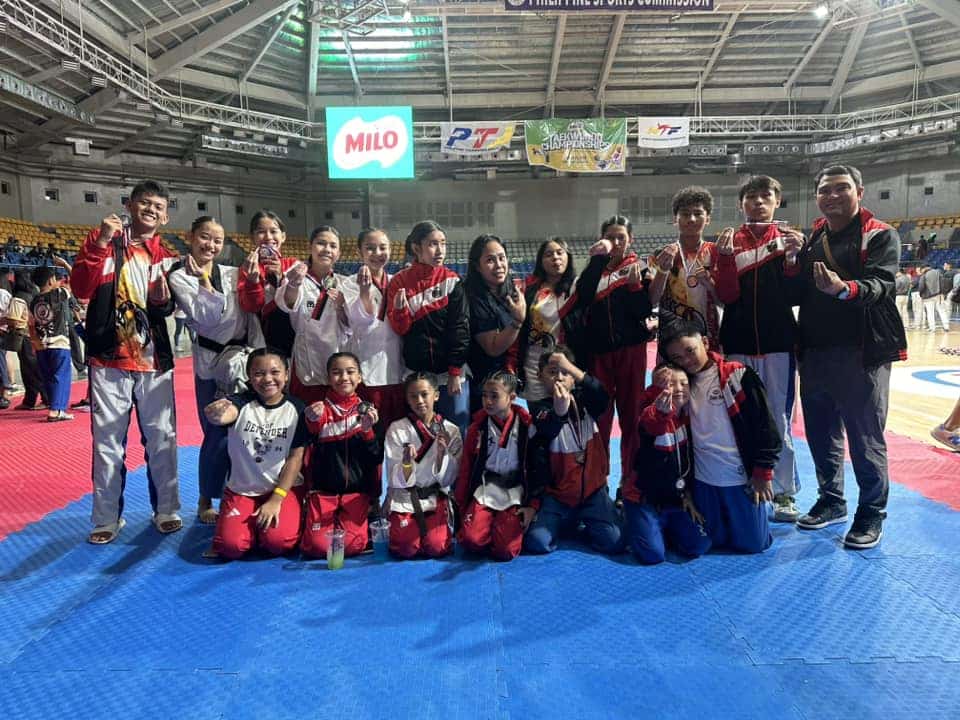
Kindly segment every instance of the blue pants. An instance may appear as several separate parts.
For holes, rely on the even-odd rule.
[[[674,507],[657,510],[653,505],[625,501],[627,543],[640,563],[650,565],[664,562],[667,547],[684,556],[694,558],[705,554],[710,548],[712,543],[704,528],[695,522],[687,512],[679,507]]]
[[[9,389],[12,385],[12,381],[9,372],[7,361],[6,351],[3,346],[3,342],[0,342],[0,389]]]
[[[465,438],[466,430],[470,422],[470,381],[464,377],[461,384],[461,394],[452,396],[448,391],[446,384],[440,387],[440,396],[435,409],[447,420],[449,420],[458,426],[461,432],[461,436]]]
[[[200,495],[207,498],[221,498],[222,491],[230,470],[230,463],[228,451],[228,427],[211,424],[204,415],[204,408],[215,399],[216,385],[215,380],[204,380],[195,376],[195,392],[200,422],[204,437],[199,454],[199,468],[198,475]]]
[[[50,411],[64,411],[68,409],[71,389],[71,355],[69,349],[45,349],[36,352],[37,361],[47,393]]]
[[[589,544],[596,551],[607,554],[619,553],[623,550],[621,522],[616,508],[608,493],[608,489],[605,485],[583,501],[580,505],[573,507],[565,505],[549,495],[544,496],[543,502],[535,520],[529,529],[524,539],[524,549],[529,552],[540,554],[553,552],[557,547],[557,541],[562,533],[567,534],[574,534],[582,521]]]
[[[766,503],[754,504],[752,497],[752,488],[748,485],[725,487],[712,486],[699,481],[694,481],[693,494],[695,505],[704,518],[704,526],[715,548],[722,547],[746,553],[759,553],[768,548],[773,541],[769,528]]]

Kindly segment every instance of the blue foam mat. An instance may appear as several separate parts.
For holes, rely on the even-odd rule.
[[[960,533],[960,514],[895,485],[881,548],[860,554],[842,549],[842,525],[809,534],[776,524],[774,546],[761,556],[716,555],[640,568],[627,556],[608,559],[569,542],[552,556],[524,556],[504,565],[458,554],[444,560],[377,563],[370,556],[348,559],[344,570],[331,574],[323,563],[294,557],[211,564],[200,557],[213,529],[188,522],[182,533],[161,537],[150,525],[144,470],[130,474],[127,486],[127,526],[115,544],[97,548],[82,542],[90,526],[87,497],[0,541],[0,695],[18,717],[138,717],[299,718],[336,712],[352,718],[455,718],[604,717],[637,714],[659,717],[825,718],[922,717],[955,718],[960,707],[960,600],[960,564],[951,551]],[[801,471],[807,480],[801,506],[813,500],[811,462],[801,442]],[[195,478],[197,450],[182,448],[181,478]],[[183,481],[184,508],[194,507],[197,489]]]

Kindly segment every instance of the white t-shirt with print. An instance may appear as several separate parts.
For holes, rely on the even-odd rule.
[[[719,370],[712,364],[696,374],[690,384],[690,419],[693,441],[695,477],[706,484],[721,487],[745,485],[747,478],[720,385]]]

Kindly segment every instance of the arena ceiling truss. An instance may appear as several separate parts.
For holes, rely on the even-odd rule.
[[[0,127],[8,154],[42,153],[45,144],[83,137],[111,157],[127,151],[184,158],[202,150],[201,138],[214,132],[239,141],[267,140],[305,151],[321,142],[323,109],[332,105],[412,105],[420,143],[431,143],[442,120],[515,120],[558,117],[665,115],[692,116],[692,136],[705,143],[823,142],[842,135],[913,127],[933,133],[960,117],[960,3],[951,0],[715,0],[710,12],[515,12],[501,0],[0,0]]]

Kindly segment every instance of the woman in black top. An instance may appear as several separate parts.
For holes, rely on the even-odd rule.
[[[470,313],[470,326],[471,336],[467,361],[474,379],[471,384],[470,407],[472,414],[480,409],[483,379],[494,371],[505,370],[517,374],[517,341],[526,313],[526,302],[522,287],[517,287],[510,277],[506,250],[500,238],[494,235],[481,235],[474,242],[469,252],[465,287]]]
[[[19,410],[40,410],[47,409],[49,404],[47,394],[33,347],[29,337],[29,331],[27,322],[29,306],[39,291],[30,278],[30,271],[20,270],[16,272],[11,303],[8,313],[6,327],[6,350],[18,353],[21,375],[25,390],[22,403],[15,408]]]

